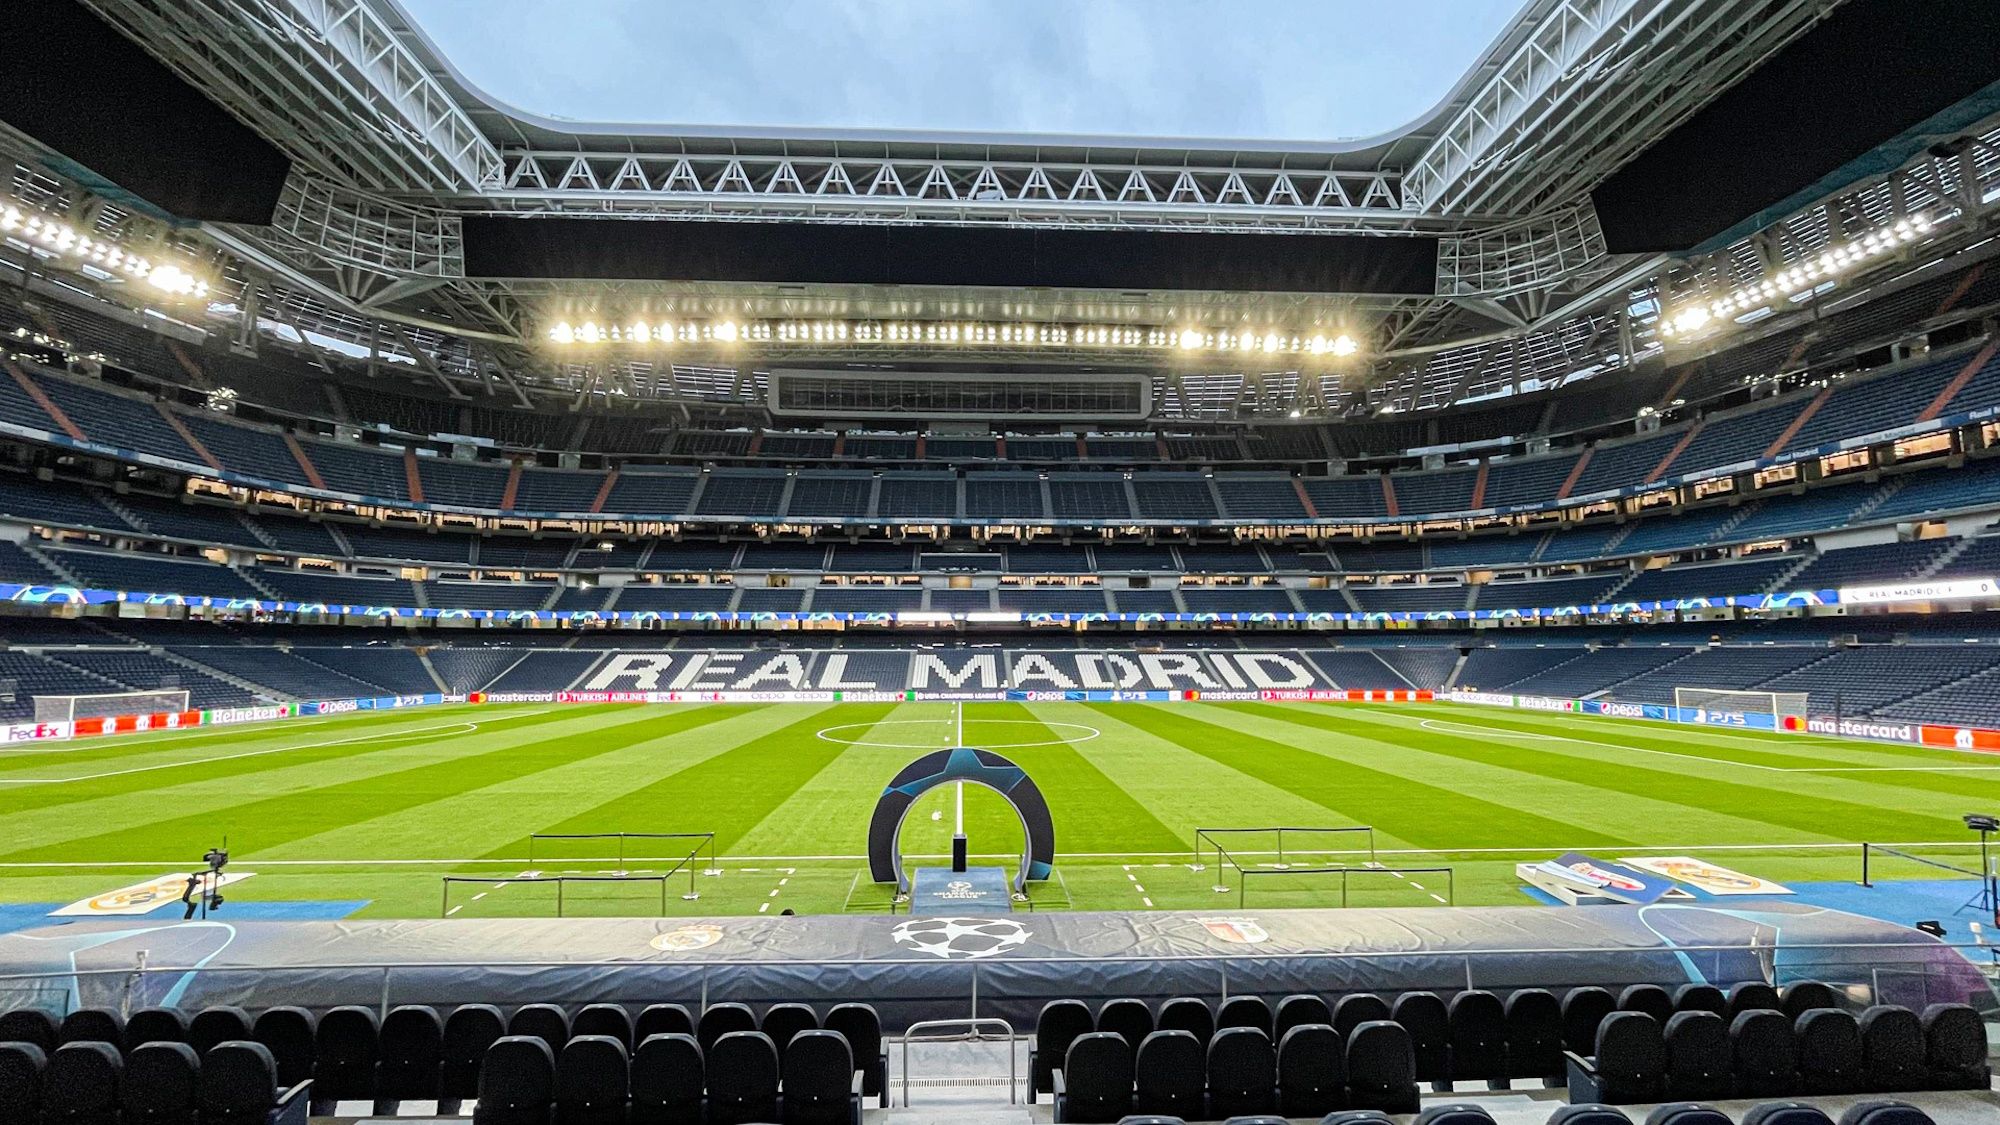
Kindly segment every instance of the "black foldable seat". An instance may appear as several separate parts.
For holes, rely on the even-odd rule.
[[[1983,1090],[1989,1087],[1991,1079],[1983,1027],[1976,1011],[1966,1004],[1936,1004],[1926,1007],[1920,1018],[1926,1041],[1926,1057],[1930,1088],[1942,1090]]]
[[[1164,1115],[1200,1120],[1204,1111],[1206,1056],[1203,1044],[1189,1031],[1154,1031],[1142,1041],[1135,1056],[1132,1110],[1138,1114]]]
[[[1751,1108],[1742,1116],[1742,1125],[1835,1125],[1823,1109],[1806,1103],[1787,1101],[1761,1103]]]
[[[1278,1111],[1286,1117],[1312,1117],[1326,1114],[1339,1107],[1345,1096],[1344,1050],[1339,1035],[1328,1024],[1307,1024],[1290,1028],[1278,1042],[1277,1057]]]
[[[710,1005],[701,1013],[696,1026],[696,1037],[703,1047],[705,1056],[711,1056],[715,1043],[725,1034],[757,1031],[755,1015],[746,1004],[729,1002]]]
[[[1271,1031],[1274,1041],[1282,1040],[1285,1033],[1294,1027],[1312,1024],[1331,1025],[1331,1010],[1323,998],[1314,994],[1294,994],[1283,997],[1275,1010]]]
[[[1096,1018],[1095,1031],[1120,1034],[1136,1052],[1140,1044],[1155,1029],[1151,1011],[1143,1001],[1131,998],[1120,998],[1106,1001],[1100,1008]]]
[[[277,1084],[286,1089],[312,1078],[316,1053],[317,1021],[312,1013],[301,1007],[282,1006],[266,1009],[257,1016],[251,1030],[250,1038],[266,1047],[274,1060]],[[477,1059],[475,1056],[473,1077],[476,1082]],[[473,1096],[474,1090],[468,1087],[465,1096]],[[193,1044],[193,1030],[191,1026],[189,1043]]]
[[[1210,1119],[1272,1113],[1276,1107],[1276,1064],[1275,1049],[1267,1033],[1260,1028],[1237,1026],[1219,1028],[1209,1045],[1207,1055],[1208,1113]]]
[[[1221,1125],[1288,1125],[1287,1121],[1283,1118],[1274,1114],[1251,1114],[1233,1116],[1223,1121]]]
[[[1437,994],[1425,990],[1399,994],[1391,1008],[1392,1019],[1409,1033],[1414,1056],[1415,1076],[1420,1083],[1431,1083],[1434,1090],[1445,1091],[1452,1089],[1451,1054],[1451,1027],[1448,1007]]]
[[[793,1035],[783,1052],[782,1122],[786,1125],[860,1125],[862,1110],[857,1076],[848,1042],[836,1032],[808,1028]]]
[[[479,1072],[479,1087],[473,1115],[474,1125],[547,1125],[551,1122],[555,1082],[556,1057],[546,1040],[537,1035],[508,1035],[497,1040],[488,1048]]]
[[[571,1036],[570,1019],[564,1008],[553,1004],[535,1003],[522,1006],[507,1020],[507,1036],[531,1036],[542,1039],[550,1048],[552,1055],[559,1054]]]
[[[587,1005],[578,1012],[571,1025],[570,1034],[572,1038],[587,1035],[606,1036],[616,1039],[629,1053],[634,1043],[634,1027],[632,1018],[623,1006],[616,1004],[599,1003]]]
[[[1567,1053],[1569,1098],[1573,1102],[1600,1102],[1613,1105],[1658,1102],[1664,1097],[1667,1068],[1666,1048],[1660,1024],[1643,1013],[1614,1011],[1598,1025],[1594,1054],[1588,1057],[1571,1052]]]
[[[1347,1109],[1333,1111],[1321,1118],[1320,1125],[1395,1125],[1394,1118],[1382,1111],[1371,1109]]]
[[[1519,989],[1508,997],[1505,1007],[1508,1067],[1512,1077],[1542,1079],[1545,1085],[1560,1084],[1564,1070],[1561,1005],[1553,993],[1544,989]]]
[[[204,1059],[215,1046],[228,1041],[242,1041],[254,1039],[250,1017],[242,1008],[233,1006],[211,1006],[201,1010],[191,1017],[189,1023],[188,1041]]]
[[[374,1096],[377,1114],[390,1115],[396,1113],[396,1104],[403,1100],[435,1101],[441,1097],[444,1022],[434,1008],[421,1005],[403,1005],[391,1009],[381,1022]]]
[[[1735,1096],[1746,1098],[1783,1097],[1798,1093],[1801,1083],[1797,1066],[1797,1047],[1790,1022],[1781,1012],[1766,1009],[1741,1012],[1730,1025]]]
[[[1562,1003],[1562,1036],[1566,1052],[1587,1057],[1594,1053],[1598,1028],[1602,1021],[1617,1009],[1616,999],[1605,989],[1592,986],[1571,988],[1564,996]]]
[[[1789,1018],[1795,1021],[1807,1011],[1840,1007],[1839,996],[1832,987],[1817,981],[1799,981],[1785,985],[1780,991],[1780,1009]]]
[[[1451,1073],[1454,1080],[1484,1080],[1490,1089],[1507,1088],[1509,1075],[1504,1004],[1493,992],[1482,990],[1466,990],[1455,995],[1448,1006],[1451,1035]]]
[[[557,1058],[552,1095],[555,1125],[622,1125],[628,1119],[629,1059],[625,1046],[612,1035],[573,1035]]]
[[[115,1048],[122,1047],[124,1040],[123,1022],[115,1011],[103,1008],[88,1007],[74,1010],[63,1017],[58,1029],[58,1046],[75,1042],[98,1042],[110,1044]]]
[[[1216,1032],[1233,1027],[1248,1027],[1263,1031],[1267,1037],[1272,1033],[1274,1025],[1271,1009],[1260,996],[1249,995],[1240,995],[1228,998],[1216,1012]]]
[[[879,1098],[882,1107],[887,1109],[886,1054],[882,1046],[882,1036],[879,1016],[871,1005],[859,1002],[849,1002],[836,1005],[827,1012],[823,1027],[841,1035],[847,1040],[856,1068],[863,1076],[863,1096]]]
[[[1876,1005],[1865,1010],[1858,1021],[1866,1072],[1865,1085],[1870,1092],[1885,1093],[1915,1091],[1923,1088],[1927,1080],[1926,1044],[1922,1025],[1916,1014],[1903,1006]]]
[[[1098,1123],[1115,1122],[1131,1110],[1134,1075],[1134,1053],[1122,1035],[1094,1031],[1074,1037],[1054,1075],[1055,1099],[1054,1121],[1058,1123]]]
[[[1212,1038],[1215,1027],[1214,1012],[1203,999],[1192,997],[1174,997],[1163,1002],[1157,1014],[1156,1030],[1167,1031],[1176,1030],[1189,1032],[1204,1046]]]
[[[11,1112],[18,1112],[21,1122],[39,1121],[42,1093],[47,1065],[47,1053],[38,1045],[24,1041],[0,1040],[0,1106],[11,1107]]]
[[[1034,1043],[1030,1056],[1029,1102],[1033,1102],[1036,1094],[1052,1092],[1052,1074],[1063,1066],[1070,1046],[1077,1037],[1095,1032],[1095,1021],[1092,1012],[1081,1000],[1063,999],[1045,1003],[1037,1018]]]
[[[1117,1125],[1187,1125],[1186,1121],[1179,1116],[1160,1114],[1128,1114],[1118,1120]]]
[[[1745,1010],[1783,1010],[1778,990],[1770,985],[1760,982],[1745,982],[1732,986],[1727,993],[1725,1019],[1731,1022]]]
[[[1355,1109],[1371,1109],[1393,1114],[1412,1113],[1418,1110],[1419,1096],[1414,1070],[1414,1056],[1409,1035],[1400,1025],[1388,1020],[1371,1020],[1361,1024],[1345,1037],[1345,1066],[1348,1084],[1348,1104]]]
[[[1928,1113],[1908,1103],[1890,1100],[1862,1101],[1848,1107],[1839,1120],[1839,1125],[1936,1125]]]
[[[1731,1125],[1730,1118],[1716,1107],[1696,1102],[1669,1102],[1655,1107],[1646,1117],[1644,1125]]]
[[[1688,983],[1678,986],[1673,993],[1673,1007],[1676,1012],[1704,1011],[1723,1016],[1727,1011],[1727,998],[1720,988],[1705,983]]]
[[[635,1044],[642,1043],[653,1035],[695,1035],[695,1026],[692,1016],[684,1005],[672,1003],[655,1003],[643,1009],[634,1024],[633,1035]]]
[[[1865,1089],[1866,1069],[1858,1022],[1854,1016],[1844,1010],[1814,1007],[1797,1016],[1793,1028],[1803,1093],[1815,1095],[1856,1093]],[[1797,1125],[1790,1122],[1773,1122],[1772,1125]]]
[[[198,1120],[198,1093],[200,1062],[192,1047],[184,1043],[166,1040],[155,1040],[133,1047],[126,1055],[122,1099],[123,1125],[195,1125]]]
[[[725,1031],[704,1054],[710,1125],[747,1125],[754,1122],[770,1122],[777,1118],[780,1081],[778,1053],[768,1037],[757,1031]]]
[[[1560,1106],[1549,1117],[1547,1125],[1632,1125],[1630,1117],[1617,1107],[1596,1103],[1573,1103]]]
[[[1692,1010],[1677,1013],[1667,1021],[1664,1032],[1668,1062],[1665,1097],[1677,1101],[1695,1102],[1728,1099],[1733,1087],[1733,1055],[1727,1028],[1721,1016],[1713,1012]]]
[[[1626,987],[1619,993],[1619,1010],[1641,1012],[1650,1016],[1663,1026],[1676,1009],[1671,996],[1662,986],[1648,984],[1637,984]]]
[[[127,1054],[139,1046],[149,1042],[186,1043],[188,1039],[188,1017],[178,1009],[165,1007],[147,1007],[133,1013],[124,1025],[123,1042]]]
[[[497,1007],[484,1004],[469,1004],[456,1007],[445,1020],[440,1051],[440,1115],[455,1114],[463,1100],[477,1097],[481,1064],[489,1048],[505,1035],[505,1024]]]
[[[14,1042],[31,1044],[40,1050],[45,1056],[59,1045],[59,1023],[50,1013],[37,1009],[14,1009],[0,1013],[0,1042]]]
[[[314,1116],[330,1116],[335,1103],[347,1100],[374,1100],[375,1073],[379,1055],[379,1022],[374,1009],[351,1005],[333,1008],[318,1021],[315,1040],[316,1053],[312,1096]]]
[[[703,1056],[698,1041],[689,1033],[653,1034],[640,1042],[631,1061],[630,1095],[634,1120],[649,1125],[701,1125],[703,1118],[705,1079]]]
[[[65,1043],[49,1056],[43,1082],[41,1119],[44,1125],[117,1125],[120,1113],[123,1060],[115,1041],[88,1040]]]
[[[232,1040],[217,1043],[202,1055],[198,1083],[198,1099],[201,1125],[307,1125],[311,1080],[284,1087],[278,1083],[276,1063],[269,1050],[261,1044],[246,1040]]]
[[[1494,1125],[1494,1120],[1490,1112],[1480,1106],[1464,1103],[1449,1103],[1425,1107],[1416,1117],[1414,1125]]]
[[[780,1055],[782,1069],[785,1054],[792,1037],[804,1031],[819,1029],[820,1023],[816,1011],[808,1005],[801,1003],[779,1003],[767,1009],[760,1023],[760,1030],[770,1038]]]
[[[1345,1041],[1350,1040],[1355,1029],[1365,1022],[1392,1020],[1391,1006],[1378,995],[1371,993],[1355,993],[1343,996],[1333,1004],[1332,1025]]]

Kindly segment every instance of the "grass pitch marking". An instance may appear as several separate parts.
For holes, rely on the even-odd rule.
[[[443,733],[472,733],[480,729],[481,723],[473,721],[456,723],[394,732],[385,732],[322,742],[310,742],[223,755],[85,774],[62,778],[0,778],[0,785],[64,784],[255,757],[259,756],[332,746],[423,741]],[[524,717],[545,712],[536,711],[506,718]]]
[[[836,732],[862,730],[891,726],[950,727],[954,721],[949,718],[889,720],[875,723],[841,724],[820,729],[815,735],[819,739],[841,745],[869,748],[932,750],[941,748],[936,741],[919,743],[891,742],[841,737]],[[964,720],[965,725],[1027,725],[1045,727],[1053,732],[1058,728],[1084,732],[1078,736],[1026,742],[980,742],[981,747],[993,750],[1075,745],[1101,737],[1102,730],[1085,724],[1035,720],[973,718]]]

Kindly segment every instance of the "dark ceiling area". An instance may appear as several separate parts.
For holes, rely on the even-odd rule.
[[[0,9],[0,118],[100,180],[181,220],[269,224],[291,164],[285,155],[74,0],[8,0]]]
[[[511,278],[1022,287],[1134,290],[1209,290],[1374,295],[1428,295],[1434,288],[1437,246],[1434,238],[1068,230],[500,217],[466,217],[463,227],[467,275],[475,277]]]
[[[1849,0],[1819,24],[1606,180],[1592,195],[1612,253],[1677,253],[1699,248],[1765,211],[1843,185],[1826,181],[1868,155],[1916,132],[1955,131],[1996,108],[1984,102],[2000,94],[2000,8],[1993,0]],[[1924,143],[1921,137],[1907,141],[1912,150]]]

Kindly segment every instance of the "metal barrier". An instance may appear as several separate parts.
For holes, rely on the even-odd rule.
[[[941,1042],[985,1042],[990,1040],[979,1031],[983,1027],[997,1027],[1003,1030],[1008,1059],[1008,1096],[1010,1105],[1017,1105],[1018,1091],[1017,1036],[1009,1022],[997,1018],[972,1016],[965,1018],[927,1020],[910,1025],[901,1036],[901,1060],[900,1073],[903,1108],[910,1107],[910,1084],[909,1047],[912,1041]],[[966,1030],[952,1035],[919,1035],[924,1030],[957,1026]]]
[[[1446,906],[1455,905],[1455,871],[1449,867],[1391,868],[1370,866],[1359,868],[1340,866],[1315,868],[1289,867],[1284,869],[1238,868],[1239,910],[1246,907],[1248,880],[1254,877],[1301,875],[1340,875],[1340,905],[1343,909],[1349,905],[1349,876],[1356,874],[1393,876],[1399,878],[1412,874],[1444,874],[1447,884],[1444,900]],[[1418,890],[1426,890],[1420,885],[1415,885]]]

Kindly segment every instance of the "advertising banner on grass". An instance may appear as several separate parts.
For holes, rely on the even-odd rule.
[[[1654,873],[1712,895],[1723,896],[1793,894],[1793,890],[1778,884],[1689,856],[1621,858],[1618,862],[1627,866]]]
[[[51,916],[75,917],[144,915],[170,903],[178,904],[187,890],[191,872],[162,875],[156,879],[97,894],[51,912]],[[203,886],[222,887],[253,877],[254,872],[226,872],[211,878],[203,876]]]

